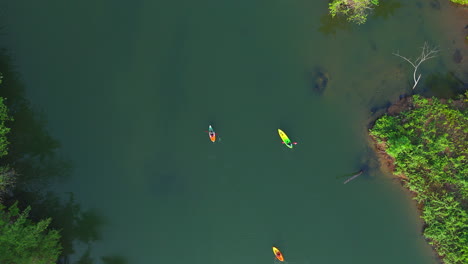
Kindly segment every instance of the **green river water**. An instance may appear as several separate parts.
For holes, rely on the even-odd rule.
[[[279,246],[289,264],[395,263],[428,264],[438,261],[422,235],[415,204],[397,182],[380,170],[377,160],[369,146],[366,134],[372,110],[379,109],[410,92],[412,68],[391,53],[396,52],[415,58],[425,40],[441,48],[440,56],[422,65],[421,91],[427,88],[430,75],[438,80],[452,70],[461,78],[468,78],[451,56],[458,46],[463,47],[463,35],[457,36],[457,10],[446,1],[388,1],[362,26],[343,24],[327,18],[327,1],[297,0],[214,0],[136,1],[98,0],[66,1],[1,0],[1,45],[11,60],[10,69],[15,72],[31,109],[45,120],[39,128],[58,142],[55,159],[69,161],[71,171],[60,176],[60,161],[50,165],[58,177],[47,180],[48,189],[66,201],[71,193],[81,218],[74,220],[74,213],[64,213],[54,221],[73,243],[74,253],[67,256],[70,263],[111,263],[115,264],[250,263],[274,263],[271,246]],[[330,79],[324,93],[313,91],[316,69],[327,73]],[[282,128],[297,145],[291,150],[282,145],[277,131]],[[361,169],[367,169],[362,175],[347,184],[339,177]],[[220,140],[213,145],[205,132],[212,124]],[[35,150],[44,153],[54,147],[44,143]],[[75,220],[74,227],[64,222]]]

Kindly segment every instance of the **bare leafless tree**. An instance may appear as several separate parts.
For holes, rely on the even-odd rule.
[[[416,89],[415,88],[419,81],[421,76],[421,74],[420,73],[417,79],[416,76],[417,70],[421,63],[429,59],[436,57],[439,50],[435,49],[436,48],[431,49],[427,43],[428,42],[425,42],[423,47],[422,48],[422,52],[420,56],[413,62],[409,59],[405,57],[400,55],[398,51],[398,53],[392,53],[392,54],[401,58],[405,60],[409,63],[414,67],[413,80],[414,78],[414,84],[412,89]]]

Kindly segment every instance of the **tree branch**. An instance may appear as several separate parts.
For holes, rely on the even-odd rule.
[[[403,56],[398,53],[391,53],[394,55],[399,57],[403,59],[412,65],[414,69],[413,76],[414,84],[412,89],[416,89],[415,88],[419,81],[421,77],[421,73],[416,80],[416,75],[418,68],[421,64],[423,62],[432,58],[436,57],[439,50],[435,49],[430,49],[429,45],[425,42],[423,47],[422,48],[422,52],[420,56],[413,62],[409,59]]]

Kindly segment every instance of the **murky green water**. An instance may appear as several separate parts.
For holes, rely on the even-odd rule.
[[[93,212],[81,216],[67,238],[76,239],[75,252],[69,258],[73,264],[84,254],[89,241],[88,257],[101,264],[101,256],[113,257],[110,263],[273,263],[272,245],[281,249],[288,263],[373,263],[436,263],[433,253],[422,237],[417,212],[407,193],[380,171],[367,142],[366,132],[371,110],[397,100],[399,95],[409,93],[412,68],[390,53],[398,51],[402,54],[416,58],[424,41],[441,46],[444,52],[421,68],[424,75],[454,71],[461,79],[466,77],[452,60],[453,49],[462,42],[453,43],[445,34],[446,28],[438,22],[452,12],[452,7],[440,0],[440,11],[424,1],[391,1],[363,26],[357,27],[330,23],[326,16],[327,1],[284,0],[256,1],[144,1],[32,1],[0,1],[2,33],[0,45],[7,49],[32,110],[42,111],[47,122],[43,125],[60,144],[56,158],[71,161],[71,176],[49,181],[57,196],[67,197],[67,192],[73,193],[78,208],[56,221],[72,221],[75,214]],[[314,92],[313,77],[318,67],[331,77],[327,88],[321,95]],[[298,145],[292,151],[283,146],[276,132],[281,127]],[[357,170],[368,167],[364,174],[346,185],[337,177]],[[212,145],[205,131],[211,123],[221,140]],[[422,82],[421,91],[428,88]]]

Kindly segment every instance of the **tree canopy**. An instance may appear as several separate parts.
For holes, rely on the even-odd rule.
[[[10,130],[5,124],[5,122],[11,120],[11,119],[8,114],[8,110],[5,104],[4,103],[4,98],[0,97],[0,157],[1,157],[7,154],[7,151],[8,141],[6,136]]]
[[[368,14],[373,7],[378,6],[379,2],[378,0],[333,0],[329,5],[329,11],[332,17],[339,15],[343,15],[343,16],[347,17],[348,21],[354,22],[358,24],[362,24],[366,22]]]
[[[50,264],[55,263],[59,256],[61,251],[61,247],[59,243],[60,236],[58,231],[54,230],[47,230],[51,220],[50,218],[34,223],[28,219],[30,207],[21,212],[16,203],[6,210],[4,206],[0,204],[0,263],[11,264]]]

